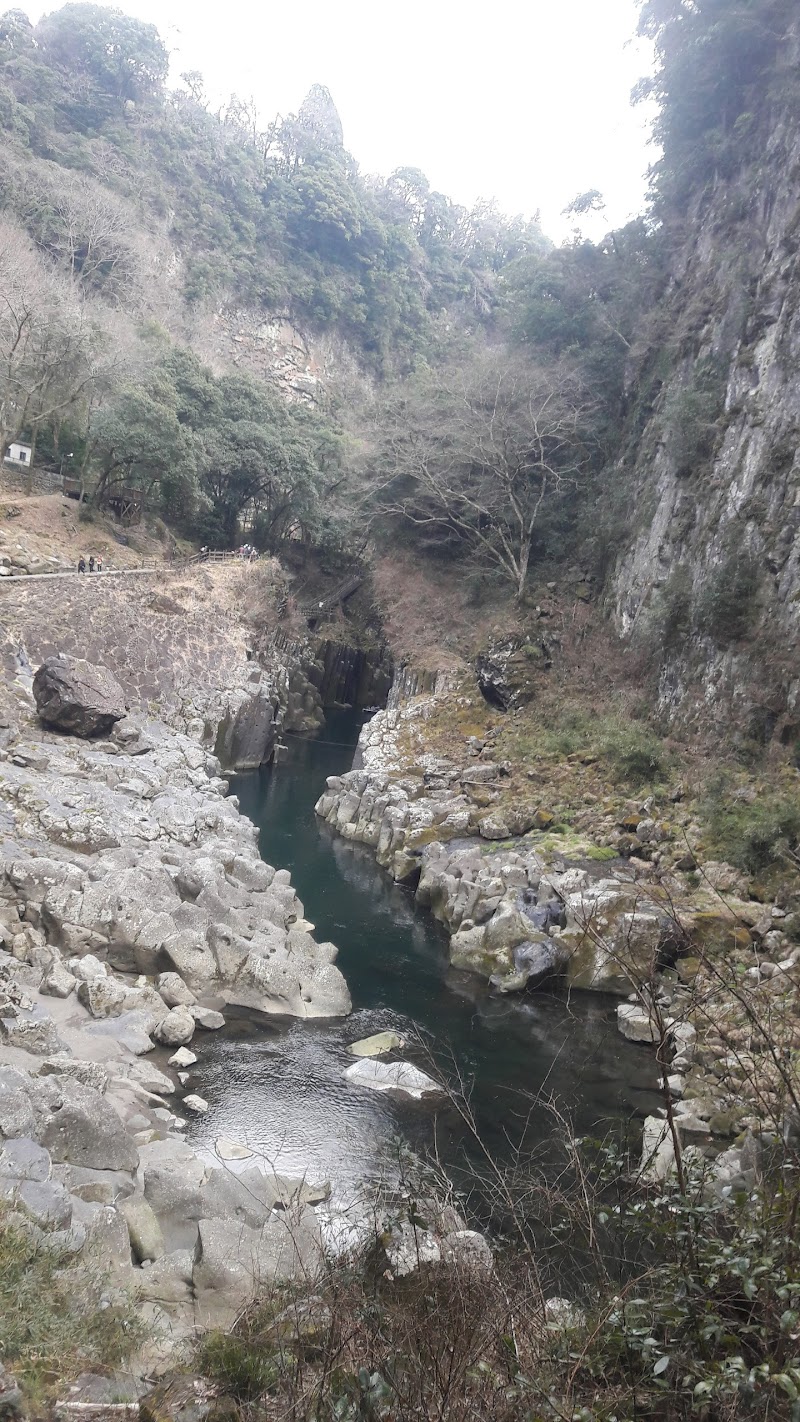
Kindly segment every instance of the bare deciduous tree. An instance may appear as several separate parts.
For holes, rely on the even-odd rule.
[[[24,208],[32,212],[34,225],[39,231],[39,242],[56,262],[85,293],[99,292],[109,301],[120,303],[136,295],[143,279],[141,255],[132,229],[130,209],[111,192],[88,175],[59,173],[56,177],[41,175],[32,185],[29,179],[23,199]]]
[[[97,359],[104,346],[103,334],[89,306],[77,299],[71,286],[45,265],[26,237],[14,224],[0,221],[0,464],[12,442],[26,434],[34,447],[39,430],[54,423],[83,402],[97,377]]]
[[[369,496],[377,515],[399,517],[428,532],[437,543],[460,542],[502,571],[522,598],[526,585],[534,536],[544,506],[578,481],[590,460],[585,430],[590,409],[576,378],[564,367],[539,368],[500,351],[483,354],[463,368],[423,378],[383,409],[379,415],[378,453]]]

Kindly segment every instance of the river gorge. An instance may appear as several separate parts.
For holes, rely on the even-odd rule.
[[[242,812],[259,826],[261,855],[269,863],[287,868],[318,938],[335,942],[353,1001],[353,1015],[343,1019],[286,1022],[253,1014],[229,1017],[225,1031],[199,1040],[197,1072],[210,1112],[189,1127],[193,1146],[210,1148],[219,1137],[234,1138],[281,1172],[332,1185],[332,1204],[347,1207],[380,1179],[393,1178],[392,1143],[399,1135],[423,1155],[436,1147],[440,1160],[466,1189],[481,1152],[452,1103],[436,1109],[358,1088],[344,1079],[349,1043],[390,1028],[406,1040],[402,1055],[467,1091],[482,1143],[502,1159],[525,1137],[525,1146],[543,1148],[555,1126],[547,1104],[552,1097],[581,1134],[635,1126],[658,1105],[653,1052],[623,1039],[616,1030],[616,1000],[604,994],[544,990],[524,996],[501,996],[475,975],[450,967],[445,931],[403,886],[394,883],[368,850],[339,838],[313,814],[327,777],[349,771],[362,716],[333,711],[318,739],[289,738],[288,754],[276,764],[230,781]]]

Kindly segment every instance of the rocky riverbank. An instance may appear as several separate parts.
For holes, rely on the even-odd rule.
[[[182,1139],[187,1113],[206,1109],[189,1069],[196,1059],[189,1046],[195,1033],[221,1028],[228,1005],[301,1018],[346,1015],[351,1001],[332,944],[317,943],[286,871],[274,871],[259,858],[254,826],[238,813],[214,750],[139,710],[125,715],[124,694],[110,673],[55,658],[37,678],[37,700],[55,726],[45,729],[35,712],[28,685],[17,683],[13,710],[0,736],[0,1192],[11,1210],[5,1215],[50,1249],[76,1255],[107,1275],[109,1297],[128,1290],[138,1301],[151,1341],[138,1362],[145,1372],[169,1357],[173,1346],[200,1327],[226,1326],[262,1283],[313,1273],[321,1257],[321,1232],[313,1207],[325,1194],[253,1167],[235,1175],[224,1162],[198,1158]],[[169,1073],[147,1060],[156,1044],[175,1049]],[[196,728],[217,746],[220,737],[207,704]],[[264,699],[260,675],[252,690]]]
[[[675,833],[654,814],[652,798],[630,806],[617,834],[625,837],[628,859],[568,835],[561,841],[550,832],[555,817],[534,800],[522,805],[505,789],[519,772],[499,758],[492,741],[465,734],[457,752],[432,751],[434,724],[465,714],[456,692],[446,689],[400,700],[365,726],[354,771],[329,780],[316,808],[319,816],[346,839],[369,846],[392,877],[414,887],[417,900],[446,925],[454,967],[481,974],[499,992],[520,991],[559,977],[569,988],[616,994],[618,1027],[627,1038],[655,1048],[681,1141],[716,1153],[725,1141],[737,1145],[724,1167],[726,1183],[741,1176],[739,1152],[751,1135],[785,1131],[792,1112],[784,1067],[800,1047],[796,1010],[800,985],[800,915],[791,907],[738,896],[738,878],[729,866],[709,862],[698,876],[696,859],[683,851],[689,873],[680,869],[681,849],[666,842]],[[673,1140],[665,1142],[664,1121],[653,1117],[645,1134],[645,1165],[661,1170],[674,1168]]]

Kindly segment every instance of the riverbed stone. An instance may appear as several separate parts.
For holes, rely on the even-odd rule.
[[[142,1060],[117,1064],[117,1069],[122,1077],[131,1081],[144,1090],[159,1096],[170,1095],[174,1093],[175,1087],[172,1079],[150,1062]]]
[[[466,1229],[454,1231],[446,1235],[441,1243],[440,1249],[442,1262],[450,1264],[463,1273],[478,1276],[486,1276],[494,1271],[494,1262],[491,1249],[486,1239],[480,1232]]]
[[[87,982],[97,979],[106,979],[106,966],[94,954],[88,953],[83,956],[69,959],[68,968],[73,977],[80,982]]]
[[[657,1019],[653,1016],[640,1005],[625,1003],[617,1006],[617,1026],[620,1033],[630,1041],[652,1044],[660,1041],[660,1032]]]
[[[660,1184],[675,1172],[676,1160],[674,1143],[668,1123],[662,1117],[648,1116],[644,1121],[640,1172],[642,1179]]]
[[[219,1030],[225,1026],[225,1018],[219,1011],[198,1005],[192,1004],[190,1010],[197,1026],[205,1030],[214,1031]]]
[[[220,1137],[215,1142],[215,1150],[220,1159],[227,1161],[248,1159],[254,1157],[254,1152],[243,1144],[234,1141],[226,1137]]]
[[[196,1002],[196,996],[176,972],[166,972],[160,974],[157,980],[157,989],[168,1008],[180,1006],[193,1006]]]
[[[128,995],[128,990],[124,984],[112,977],[93,977],[79,983],[77,991],[78,999],[89,1011],[94,1018],[101,1018],[119,1015],[124,1009]]]
[[[72,1217],[72,1203],[68,1191],[57,1182],[48,1180],[40,1181],[27,1179],[19,1182],[14,1191],[15,1202],[34,1222],[39,1228],[47,1231],[65,1229],[70,1225]]]
[[[37,1124],[27,1087],[27,1080],[23,1073],[8,1067],[0,1067],[0,1136],[10,1138],[37,1137]]]
[[[312,1210],[302,1208],[273,1215],[261,1229],[253,1229],[241,1223],[224,1220],[201,1220],[192,1278],[198,1323],[204,1327],[227,1327],[245,1305],[278,1281],[313,1277],[320,1267],[322,1255],[319,1225]]]
[[[66,1000],[76,988],[77,980],[64,966],[61,962],[55,962],[43,978],[40,990],[43,994]]]
[[[351,1055],[362,1058],[381,1056],[404,1046],[404,1039],[396,1032],[388,1030],[373,1035],[350,1044],[347,1049]]]
[[[16,1180],[27,1180],[40,1183],[48,1180],[51,1172],[51,1162],[49,1154],[44,1148],[31,1138],[20,1137],[4,1140],[0,1149],[0,1176],[12,1177]]]
[[[21,1049],[35,1056],[46,1056],[70,1050],[59,1035],[56,1025],[52,1018],[45,1016],[25,1018],[20,1016],[13,1018],[0,1018],[0,1042],[4,1042],[9,1046]]]
[[[351,1084],[382,1092],[396,1093],[418,1100],[428,1097],[444,1095],[443,1088],[424,1072],[407,1062],[385,1063],[370,1059],[364,1059],[355,1062],[345,1070],[344,1076]]]
[[[165,1253],[164,1237],[156,1215],[148,1201],[142,1196],[129,1196],[120,1202],[119,1208],[127,1225],[132,1250],[138,1262],[153,1261],[161,1257]]]
[[[192,1296],[192,1276],[194,1264],[194,1251],[186,1249],[164,1254],[154,1260],[152,1266],[142,1273],[136,1282],[137,1293],[142,1298],[166,1304],[187,1302]]]
[[[92,1034],[109,1037],[135,1056],[143,1056],[154,1049],[154,1043],[150,1035],[154,1025],[152,1014],[144,1011],[125,1010],[116,1017],[98,1019],[86,1030]]]
[[[389,1273],[394,1278],[404,1278],[427,1266],[437,1265],[442,1261],[441,1242],[432,1232],[405,1220],[394,1223],[388,1232],[383,1247]]]
[[[184,1006],[178,1006],[169,1010],[167,1014],[156,1026],[153,1034],[160,1043],[167,1046],[181,1046],[191,1040],[195,1030],[195,1020],[188,1008]]]
[[[169,1065],[176,1067],[183,1068],[194,1065],[198,1060],[197,1055],[186,1047],[179,1047],[177,1051],[172,1054],[168,1060]]]
[[[36,1108],[40,1121],[37,1137],[48,1150],[53,1161],[113,1170],[135,1170],[139,1162],[138,1151],[117,1113],[100,1093],[76,1080],[62,1077],[49,1077],[37,1080]]]

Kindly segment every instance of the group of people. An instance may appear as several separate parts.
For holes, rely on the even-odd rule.
[[[247,543],[240,546],[238,550],[238,554],[241,559],[251,562],[255,560],[258,556],[256,548],[252,545]]]
[[[88,573],[102,572],[102,557],[98,556],[90,555],[88,562]],[[87,573],[87,563],[85,558],[82,554],[78,562],[77,569],[79,573]]]

